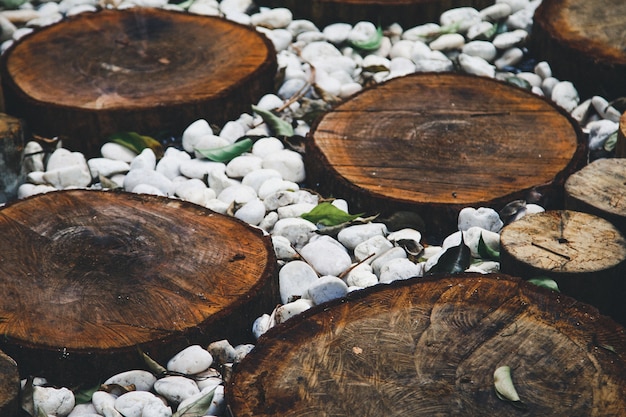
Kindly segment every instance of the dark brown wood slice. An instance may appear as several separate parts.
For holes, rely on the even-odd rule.
[[[537,58],[549,61],[556,78],[572,81],[583,98],[595,95],[600,95],[609,99],[626,95],[626,39],[623,35],[623,29],[626,22],[626,3],[621,0],[588,1],[584,0],[546,0],[536,9],[530,43],[530,49]]]
[[[426,73],[397,78],[364,91],[324,114],[312,127],[307,149],[307,179],[327,195],[339,195],[355,204],[355,210],[385,213],[399,208],[418,211],[435,234],[444,234],[455,230],[458,211],[465,206],[488,206],[500,208],[512,200],[526,198],[529,192],[536,191],[544,195],[541,203],[547,206],[562,205],[562,186],[565,178],[584,163],[585,145],[578,125],[563,111],[544,99],[529,92],[492,79],[449,73]]]
[[[626,330],[591,307],[564,296],[503,275],[441,277],[433,280],[413,279],[354,293],[348,299],[327,304],[288,321],[261,338],[255,348],[236,369],[227,391],[227,399],[234,417],[299,416],[401,416],[492,416],[496,415],[589,416],[622,416],[626,407]],[[512,369],[512,380],[526,411],[518,409],[510,402],[498,399],[494,391],[494,371],[503,365]]]
[[[46,376],[54,381],[96,380],[114,372],[143,365],[136,350],[140,347],[156,360],[164,361],[188,344],[201,343],[227,338],[236,343],[253,341],[250,329],[255,318],[274,307],[278,299],[274,253],[269,238],[244,223],[189,203],[171,199],[137,194],[76,190],[50,193],[33,197],[8,206],[0,211],[0,293],[0,329],[2,349],[16,359],[22,373]]]
[[[107,136],[118,131],[136,131],[146,134],[153,134],[163,131],[178,134],[193,121],[203,117],[213,123],[221,123],[236,117],[272,88],[276,67],[276,56],[271,42],[255,30],[220,18],[147,8],[134,8],[130,10],[111,10],[82,14],[36,32],[22,39],[3,55],[0,70],[6,98],[7,112],[24,117],[34,132],[46,136],[66,136],[66,147],[94,156]]]
[[[0,415],[8,417],[13,417],[18,416],[19,404],[20,380],[17,365],[14,360],[2,352],[0,350]],[[3,319],[0,316],[0,321]]]
[[[604,314],[608,314],[621,323],[626,324],[626,309],[623,304],[626,294],[626,240],[619,230],[607,220],[590,214],[568,210],[556,210],[529,215],[504,227],[501,233],[501,272],[526,278],[549,277],[554,279],[563,293],[598,307]]]
[[[398,23],[406,29],[425,23],[439,22],[440,14],[449,9],[459,7],[473,7],[481,9],[494,3],[489,0],[259,0],[257,4],[273,7],[285,7],[291,10],[296,18],[309,19],[322,27],[329,24],[339,22],[356,23],[360,21],[370,21],[375,24],[386,25]]]

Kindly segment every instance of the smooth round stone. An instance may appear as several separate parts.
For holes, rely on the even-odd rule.
[[[262,31],[268,38],[272,43],[274,47],[277,52],[285,50],[291,45],[292,39],[292,34],[288,30],[284,29],[274,29],[272,30],[268,30]],[[257,30],[261,31],[262,28],[258,27]]]
[[[45,172],[41,171],[36,171],[32,172],[27,173],[27,181],[32,184],[36,184],[38,185],[43,184],[47,184],[46,179],[45,181],[44,176]]]
[[[458,33],[448,33],[440,36],[436,39],[429,43],[431,50],[448,51],[462,48],[465,43],[465,39],[464,36]]]
[[[607,119],[614,122],[619,123],[621,117],[621,113],[614,108],[607,100],[600,96],[592,96],[591,103],[597,112],[603,119]]]
[[[416,26],[412,28],[407,29],[402,35],[402,39],[414,41],[424,41],[432,36],[433,33],[438,33],[441,29],[441,25],[434,23],[428,23]]]
[[[237,185],[232,185],[224,189],[218,194],[217,198],[222,201],[229,205],[233,203],[240,204],[244,204],[257,198],[257,195],[253,188],[251,187],[240,184],[235,184]]]
[[[33,195],[55,191],[57,190],[53,186],[42,184],[38,185],[26,183],[19,186],[17,195],[19,199],[27,198]]]
[[[482,20],[493,21],[491,22],[497,21],[509,16],[512,12],[511,6],[506,3],[497,3],[480,10],[479,14]]]
[[[133,159],[130,164],[130,169],[140,169],[155,170],[156,166],[156,156],[153,150],[149,148],[145,148],[142,152]]]
[[[147,184],[138,184],[136,187],[132,188],[131,192],[138,194],[147,194],[161,196],[165,196],[167,195],[160,190],[160,189],[155,186]]]
[[[239,13],[244,13],[249,10],[253,7],[253,0],[222,0],[219,5],[221,11],[225,14],[236,12]]]
[[[250,201],[246,203],[241,207],[234,213],[234,217],[246,222],[252,225],[256,226],[264,219],[265,215],[265,205],[261,200],[257,198]]]
[[[237,121],[228,121],[222,128],[220,132],[219,131],[219,136],[227,140],[231,143],[234,143],[238,139],[245,136],[245,132],[247,128],[241,123]],[[272,95],[276,98],[278,96]]]
[[[234,158],[226,165],[226,169],[225,173],[232,178],[242,178],[251,172],[261,169],[263,159],[257,156],[253,155],[241,155]]]
[[[315,208],[316,204],[306,203],[295,203],[297,204],[292,204],[280,207],[276,210],[279,217],[279,219],[286,218],[301,217],[301,215],[309,212]]]
[[[169,401],[176,404],[200,392],[196,383],[191,379],[181,376],[167,376],[160,379],[155,382],[154,387],[155,392],[165,397]]]
[[[282,236],[288,239],[295,248],[300,248],[308,242],[310,238],[314,235],[317,228],[312,222],[301,218],[285,218],[277,221],[273,229],[272,234],[278,236]]]
[[[196,158],[204,158],[204,156],[198,151],[215,149],[225,147],[231,144],[228,140],[216,135],[212,134],[208,134],[199,137],[196,141],[189,145],[193,145],[193,150],[188,152],[193,152]]]
[[[43,179],[49,184],[58,189],[72,188],[77,187],[86,187],[91,183],[92,179],[91,174],[86,162],[85,162],[84,166],[72,165],[66,167],[46,171],[43,175]]]
[[[543,80],[542,81],[541,88],[545,96],[550,97],[554,88],[560,81],[554,77],[548,77]],[[579,121],[579,122],[583,119],[577,121]],[[590,100],[589,103],[590,105]]]
[[[297,37],[299,35],[303,33],[310,32],[320,32],[318,27],[314,23],[309,20],[302,19],[293,20],[287,27],[287,30],[291,33],[293,37]]]
[[[68,415],[67,417],[101,417],[102,415],[98,413],[92,403],[85,403],[83,404],[77,404],[73,409]]]
[[[542,62],[537,63],[534,68],[534,72],[538,75],[543,79],[547,78],[552,77],[552,71],[549,63],[545,61],[540,61]]]
[[[420,60],[415,62],[416,66],[416,72],[445,72],[452,71],[454,67],[453,62],[446,57],[443,57],[446,59],[438,58],[434,58]]]
[[[461,7],[450,9],[442,13],[440,17],[440,22],[441,26],[449,27],[458,25],[458,32],[465,32],[473,25],[480,22],[482,20],[479,12],[475,8],[469,7]]]
[[[12,39],[13,34],[17,28],[11,21],[4,16],[0,14],[0,42],[4,42],[8,40]]]
[[[610,120],[599,120],[588,123],[586,127],[589,129],[588,145],[590,150],[597,150],[602,148],[609,137],[617,132],[619,127],[619,123],[614,122]]]
[[[86,160],[84,155],[78,152],[72,152],[64,148],[59,148],[54,151],[50,156],[47,163],[46,170],[49,171],[65,168],[69,166],[86,166]]]
[[[310,286],[318,280],[318,276],[311,266],[307,263],[302,261],[297,260],[288,263],[279,270],[279,289],[282,303],[286,304],[294,300],[302,297]]]
[[[497,50],[491,42],[483,41],[471,41],[463,46],[462,53],[468,55],[482,58],[483,59],[488,62],[492,62],[496,58],[497,54]]]
[[[291,181],[296,183],[301,182],[305,179],[305,166],[302,156],[296,152],[285,149],[271,154],[263,158],[262,168],[269,169],[273,169],[279,172],[282,176],[284,180]]]
[[[32,141],[28,141],[24,148],[24,158],[22,164],[23,169],[27,172],[40,171],[45,171],[44,159],[44,155],[43,148],[38,142]]]
[[[20,27],[14,31],[12,37],[14,41],[18,41],[19,40],[23,37],[27,35],[28,35],[34,31],[34,29],[30,27]]]
[[[144,370],[131,370],[117,374],[107,379],[103,385],[116,384],[124,386],[134,385],[136,390],[141,391],[150,391],[157,379],[152,373]]]
[[[341,245],[338,241],[328,236],[320,236],[320,237],[308,243],[300,249],[300,254],[316,271],[322,275],[330,275],[337,276],[348,269],[351,264],[351,259],[345,247]]]
[[[487,21],[482,21],[478,23],[471,26],[466,33],[466,37],[470,40],[484,40],[490,37],[486,35],[492,33],[493,29],[493,24]]]
[[[314,304],[312,300],[306,299],[298,299],[292,302],[287,303],[277,308],[275,312],[275,320],[277,324],[282,323],[294,316],[299,314],[311,308]]]
[[[518,64],[522,60],[524,55],[523,51],[519,48],[515,47],[516,48],[511,48],[504,52],[494,63],[497,69],[501,70],[506,67],[511,66]]]
[[[471,253],[474,258],[480,258],[479,249],[479,244],[481,237],[486,247],[495,252],[500,252],[500,237],[499,233],[494,232],[475,226],[470,228],[464,232],[464,240],[466,244],[470,249]]]
[[[283,191],[289,192],[293,192],[299,190],[298,184],[294,182],[280,179],[276,178],[270,178],[261,184],[259,188],[258,195],[260,199],[266,200],[274,195]],[[279,206],[275,206],[271,202],[267,202],[266,205],[269,209],[269,206],[274,206],[274,209],[280,206],[282,206],[285,204],[280,204]],[[296,203],[293,201],[287,204]],[[295,198],[295,194],[293,197]]]
[[[398,280],[402,280],[414,277],[421,277],[424,273],[423,265],[419,264],[416,264],[405,258],[396,258],[398,259],[393,259],[385,263],[381,268],[379,282],[384,283],[389,283]]]
[[[387,226],[383,223],[365,223],[367,224],[349,226],[344,228],[338,233],[337,238],[340,243],[349,250],[354,250],[360,243],[364,242],[374,236],[384,236],[387,232]]]
[[[307,84],[307,80],[300,78],[289,78],[291,79],[286,79],[279,89],[277,93],[280,98],[284,99],[288,99],[295,95],[303,89]],[[248,135],[251,135],[250,132],[247,132]]]
[[[33,386],[33,398],[34,406],[46,415],[67,416],[75,406],[75,398],[73,392],[67,388],[63,387],[58,389],[50,387]]]
[[[362,85],[361,84],[356,82],[352,82],[352,83],[343,84],[340,91],[339,96],[341,98],[347,98],[355,94],[363,89]]]
[[[115,408],[116,397],[111,394],[104,391],[95,391],[92,395],[91,401],[93,405],[97,412],[101,415],[110,415],[114,417],[119,417],[115,413],[119,413]]]
[[[171,180],[181,175],[180,168],[181,162],[182,162],[180,158],[169,156],[165,156],[160,159],[155,168],[155,171],[161,173],[166,177]]]
[[[272,29],[285,28],[292,22],[293,18],[292,12],[286,8],[275,8],[273,9],[267,9],[255,14],[251,15],[251,23],[256,26],[260,26]]]
[[[408,228],[404,228],[391,233],[387,235],[387,239],[392,242],[398,242],[402,240],[408,240],[412,241],[416,244],[420,244],[422,236],[418,230]]]
[[[400,247],[395,247],[385,252],[372,261],[371,264],[373,272],[380,278],[381,269],[387,262],[393,259],[397,259],[408,258],[405,250]]]
[[[366,21],[362,21],[355,24],[352,28],[348,34],[347,41],[354,43],[364,43],[369,42],[377,37],[377,29],[375,25],[371,22]]]
[[[524,30],[528,32],[532,29],[534,13],[534,9],[530,8],[520,10],[512,14],[507,18],[506,22],[507,26],[511,29],[520,29]]]
[[[308,288],[307,295],[313,302],[316,305],[329,301],[343,297],[348,294],[348,287],[343,281],[335,276],[323,276],[318,279]]]
[[[267,94],[262,96],[260,100],[258,101],[257,106],[261,109],[269,111],[273,110],[282,106],[283,104],[283,99],[274,94]]]
[[[275,254],[277,259],[289,261],[299,258],[298,254],[291,245],[288,239],[282,236],[271,235],[272,243]]]
[[[221,364],[233,362],[235,357],[235,351],[234,347],[230,344],[228,340],[225,339],[212,342],[208,345],[206,350],[209,352],[214,359],[216,363]]]
[[[328,42],[335,44],[340,44],[346,41],[350,32],[352,29],[352,25],[345,23],[335,23],[329,25],[324,28],[322,32]]]
[[[526,81],[533,87],[541,87],[542,81],[541,77],[538,75],[534,73],[528,72],[521,72],[515,75],[517,77]]]
[[[504,3],[505,4],[509,5],[511,9],[511,12],[514,13],[519,11],[529,6],[529,0],[496,0],[496,4]]]
[[[465,231],[472,227],[476,226],[494,232],[499,232],[503,226],[503,223],[498,214],[494,209],[483,207],[476,209],[470,207],[466,207],[459,212],[458,219],[458,230]]]
[[[458,62],[461,67],[466,73],[481,76],[487,77],[494,78],[496,74],[496,68],[484,59],[480,57],[476,56],[471,56],[463,53],[458,56]]]
[[[149,185],[154,187],[161,191],[164,195],[171,196],[175,194],[175,187],[171,180],[166,177],[162,174],[155,171],[144,169],[131,169],[127,174],[124,180],[124,189],[128,191],[133,191],[138,185],[143,184]]]
[[[253,146],[251,151],[253,155],[263,158],[278,151],[283,150],[284,146],[282,142],[278,139],[274,137],[265,137],[267,138],[262,138],[256,141]]]
[[[359,265],[348,273],[345,278],[346,284],[350,287],[355,287],[364,288],[378,284],[378,278],[373,272],[373,270],[370,264],[364,263]]]
[[[568,81],[562,81],[555,85],[552,91],[551,98],[556,104],[560,106],[564,109],[569,112],[573,110],[578,104],[580,99],[579,98],[578,92],[572,83]]]
[[[297,37],[296,41],[298,42],[302,42],[306,44],[312,42],[322,41],[326,41],[326,37],[321,32],[317,31],[308,31],[306,32],[300,33]]]
[[[392,248],[393,248],[393,244],[383,236],[377,235],[370,238],[356,246],[354,250],[354,254],[355,258],[358,262],[369,260],[370,264],[373,259],[374,259]]]
[[[213,169],[217,169],[221,171],[221,172],[225,172],[225,166],[222,162],[217,162],[204,159],[200,159],[194,158],[180,165],[179,169],[181,174],[191,179],[197,179],[204,180],[207,176]]]
[[[193,153],[197,143],[200,138],[206,135],[211,135],[214,133],[212,129],[207,121],[203,119],[199,119],[192,123],[183,131],[182,138],[182,146],[186,152]]]
[[[131,391],[122,395],[115,400],[115,410],[119,411],[124,417],[142,417],[146,414],[143,413],[145,407],[149,404],[160,403],[160,406],[165,407],[162,400],[150,392],[142,391]],[[110,415],[109,413],[105,413],[105,415]],[[165,378],[171,378],[170,376]]]
[[[327,72],[321,70],[316,72],[316,83],[317,87],[329,94],[334,96],[338,96],[341,90],[341,82],[334,78],[329,76]]]
[[[209,172],[207,179],[209,187],[215,191],[217,195],[225,189],[232,186],[241,185],[240,181],[230,178],[220,169],[214,169]]]
[[[410,74],[414,72],[416,67],[412,60],[408,58],[402,57],[396,57],[391,60],[390,65],[390,77],[396,77],[405,75]]]
[[[261,192],[259,196],[264,202],[266,209],[269,211],[275,210],[281,207],[296,203],[296,194],[290,190],[278,189],[278,191],[271,193],[266,195],[265,192]],[[270,179],[263,184],[272,183],[278,181],[276,179]],[[273,190],[275,186],[274,184],[269,184]]]
[[[528,32],[522,29],[518,29],[511,32],[502,33],[498,35],[493,39],[493,43],[495,47],[501,50],[505,50],[514,47],[518,46],[524,43],[528,37]]]
[[[405,40],[400,40],[395,43],[392,47],[388,56],[392,59],[398,57],[403,57],[411,59],[412,54],[412,50],[415,42],[409,40],[403,39]]]
[[[250,186],[258,193],[259,189],[264,182],[270,179],[278,179],[282,180],[282,176],[278,171],[271,169],[264,169],[260,168],[262,169],[257,169],[250,172],[245,175],[242,180],[242,185]]]
[[[321,42],[314,42],[310,43],[303,48],[300,54],[301,57],[304,61],[311,62],[324,57],[337,58],[342,57],[341,53],[335,46],[328,42],[319,41]]]
[[[198,345],[191,345],[178,353],[168,361],[167,366],[166,366],[168,370],[185,374],[195,374],[204,371],[210,367],[213,361],[211,354],[205,349]]]
[[[390,66],[390,59],[376,55],[371,54],[366,56],[365,56],[363,60],[362,65],[364,69],[371,68],[383,67],[388,69]]]

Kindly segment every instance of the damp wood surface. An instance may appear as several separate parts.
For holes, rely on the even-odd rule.
[[[239,365],[226,389],[227,401],[235,417],[372,415],[392,415],[429,416],[459,415],[470,416],[514,415],[571,416],[622,416],[626,406],[626,330],[588,305],[579,303],[568,297],[499,274],[480,276],[474,275],[446,276],[435,279],[411,279],[354,293],[348,299],[320,306],[272,330],[258,341],[256,347]],[[509,402],[498,399],[494,391],[493,372],[502,365],[512,369],[512,381],[527,411],[518,410]]]
[[[623,301],[626,294],[626,241],[623,234],[610,222],[595,215],[569,210],[553,210],[526,216],[504,227],[501,232],[500,251],[502,272],[528,279],[545,276],[554,279],[563,293],[585,302],[592,304],[626,326],[626,309]]]
[[[14,360],[1,351],[0,352],[0,415],[4,417],[14,417],[18,416],[19,404],[20,380],[17,365]],[[0,322],[2,319],[0,316]]]
[[[422,24],[432,22],[439,22],[440,14],[449,9],[459,7],[471,7],[482,9],[494,3],[490,0],[258,0],[257,4],[273,7],[285,7],[292,11],[296,18],[311,20],[323,29],[324,26],[338,22],[355,24],[361,21],[369,21],[379,25],[389,25],[393,23],[398,23],[406,29]]]
[[[530,48],[536,58],[549,61],[557,78],[572,81],[583,97],[598,95],[611,99],[626,95],[626,37],[623,32],[626,21],[626,2],[619,0],[590,1],[586,0],[545,0],[537,9],[535,13]]]
[[[176,135],[198,118],[206,118],[212,123],[225,123],[245,111],[263,95],[271,90],[276,69],[276,56],[271,42],[251,28],[220,18],[147,8],[135,8],[128,10],[110,10],[81,14],[40,30],[22,39],[3,55],[0,65],[7,112],[25,118],[34,132],[47,137],[58,136],[66,137],[65,146],[94,156],[107,136],[118,131],[136,131],[143,134],[170,133]]]
[[[19,201],[0,210],[0,293],[4,294],[0,301],[0,347],[18,362],[22,373],[48,377],[54,381],[106,377],[115,372],[143,365],[137,353],[138,346],[156,360],[165,361],[189,344],[204,343],[227,338],[234,343],[251,342],[251,323],[261,314],[273,308],[278,298],[275,271],[275,259],[270,240],[244,223],[185,202],[147,195],[82,190],[54,192]]]
[[[500,208],[514,199],[524,199],[532,191],[543,193],[543,205],[562,204],[562,186],[565,178],[583,164],[585,147],[579,127],[562,111],[549,102],[524,90],[490,79],[458,74],[437,74],[431,73],[401,77],[364,91],[326,113],[313,125],[307,145],[307,180],[328,195],[340,195],[353,203],[359,210],[386,212],[400,207],[418,211],[427,222],[446,233],[456,230],[456,214],[465,206]]]

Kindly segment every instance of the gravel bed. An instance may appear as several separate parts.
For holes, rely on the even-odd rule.
[[[6,10],[0,11],[1,51],[5,51],[13,42],[38,27],[53,24],[70,15],[95,11],[100,8],[159,7],[208,15],[220,15],[242,24],[254,26],[274,43],[277,51],[280,85],[276,91],[261,98],[249,112],[221,126],[212,126],[206,119],[193,122],[180,137],[162,139],[166,149],[160,160],[149,147],[138,154],[117,143],[109,142],[101,148],[101,157],[87,160],[84,155],[65,149],[58,143],[56,149],[45,150],[35,142],[27,144],[25,164],[29,171],[27,181],[19,187],[18,198],[67,188],[118,189],[183,199],[248,222],[270,234],[280,266],[279,280],[282,305],[258,318],[251,330],[257,338],[268,329],[317,304],[346,295],[351,290],[427,274],[447,248],[459,246],[462,238],[471,251],[470,271],[485,273],[499,271],[499,263],[485,255],[499,249],[499,232],[504,224],[498,212],[486,207],[468,207],[459,214],[459,232],[424,247],[419,229],[395,227],[372,218],[352,216],[345,199],[328,199],[307,188],[303,157],[297,143],[282,140],[279,130],[289,125],[294,137],[305,137],[314,115],[368,86],[411,73],[423,71],[458,71],[503,80],[549,98],[569,112],[587,134],[591,159],[612,156],[621,112],[599,96],[581,102],[573,83],[553,77],[549,62],[536,62],[525,46],[532,28],[532,16],[540,0],[502,0],[482,10],[466,7],[448,10],[441,15],[440,21],[409,28],[391,25],[380,30],[370,21],[353,25],[338,23],[321,28],[307,20],[294,20],[289,10],[257,8],[251,0],[195,0],[174,5],[162,0],[115,1],[69,0],[19,4],[3,0]],[[208,347],[190,346],[165,365],[171,375],[158,379],[148,372],[133,370],[113,377],[104,384],[135,385],[137,390],[124,394],[118,388],[93,394],[93,400],[77,405],[85,397],[66,388],[50,387],[41,378],[22,382],[26,391],[33,394],[35,404],[48,416],[170,416],[194,401],[211,400],[205,415],[228,416],[223,394],[223,373],[243,358],[253,345],[232,346],[226,341],[217,341]],[[232,146],[244,136],[256,139],[245,152],[225,162],[210,161],[199,151]],[[544,210],[536,204],[512,202],[506,221],[513,221],[528,213]],[[341,228],[322,225],[325,215],[344,222]],[[196,375],[188,379],[177,374]]]

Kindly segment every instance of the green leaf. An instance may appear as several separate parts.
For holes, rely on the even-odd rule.
[[[215,387],[207,393],[194,402],[190,404],[182,409],[176,411],[171,417],[201,417],[205,415],[211,405],[214,395],[214,393],[217,387]]]
[[[265,110],[253,105],[252,110],[259,115],[275,134],[279,136],[287,136],[289,137],[294,135],[294,130],[290,123],[280,118],[280,117],[269,111]]]
[[[138,347],[138,351],[144,362],[149,370],[155,375],[163,375],[167,373],[167,369],[158,363],[145,353],[139,348]]]
[[[490,260],[499,261],[500,257],[500,253],[486,245],[482,236],[482,231],[481,233],[478,245],[478,253],[482,259],[486,259]]]
[[[361,41],[353,41],[349,42],[352,47],[365,51],[373,51],[378,49],[382,43],[383,33],[381,26],[378,26],[375,36],[367,40]]]
[[[560,292],[557,282],[550,278],[546,277],[537,277],[528,280],[529,283],[558,292]]]
[[[527,90],[531,90],[532,88],[531,84],[526,80],[515,76],[511,76],[506,78],[505,81],[510,84]]]
[[[216,162],[227,162],[244,153],[252,148],[253,142],[250,138],[246,138],[224,147],[202,150],[197,148],[196,151],[206,158]]]
[[[321,224],[325,226],[334,226],[351,221],[361,216],[364,213],[352,215],[336,207],[329,202],[322,202],[315,207],[309,212],[301,215],[302,218],[316,224]]]
[[[616,146],[618,139],[618,132],[616,131],[608,137],[604,144],[604,150],[608,152],[610,152],[614,150]]]
[[[144,149],[149,148],[153,150],[158,160],[162,157],[164,152],[163,147],[157,140],[149,136],[141,135],[135,132],[119,132],[109,136],[108,141],[116,143],[125,147],[133,151],[138,154],[142,152]]]
[[[439,273],[454,274],[462,273],[471,265],[471,252],[469,247],[464,243],[463,234],[461,231],[461,241],[459,245],[448,248],[440,257],[437,262],[425,275],[431,275]]]
[[[81,404],[89,403],[91,400],[94,392],[98,391],[100,388],[100,384],[95,385],[95,386],[81,390],[75,393],[75,395],[74,393],[76,405]]]
[[[187,0],[180,3],[178,3],[178,6],[186,10],[188,10],[190,6],[194,3],[195,0]]]
[[[3,9],[16,9],[25,3],[26,3],[27,0],[0,0],[0,7]]]

